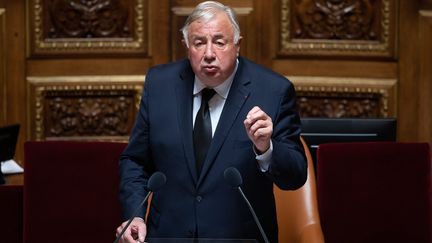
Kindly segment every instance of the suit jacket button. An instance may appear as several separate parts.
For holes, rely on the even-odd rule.
[[[202,198],[201,196],[196,196],[196,198],[197,202],[201,202]]]

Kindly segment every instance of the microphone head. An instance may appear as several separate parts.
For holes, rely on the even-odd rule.
[[[148,190],[152,191],[153,192],[158,191],[166,182],[166,175],[161,172],[156,172],[152,174],[148,181],[147,186]]]
[[[228,167],[224,172],[224,178],[227,183],[234,188],[235,188],[239,187],[242,183],[242,177],[240,173],[237,169],[233,167]]]

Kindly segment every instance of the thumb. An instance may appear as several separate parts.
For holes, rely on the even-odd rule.
[[[143,232],[141,231],[139,231],[138,236],[138,241],[144,243],[145,241],[145,237]]]
[[[140,225],[138,228],[138,238],[139,242],[143,242],[145,241],[146,229],[145,225]]]

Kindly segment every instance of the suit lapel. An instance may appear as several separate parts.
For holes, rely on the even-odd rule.
[[[180,79],[176,86],[176,96],[178,116],[181,135],[182,135],[181,140],[182,141],[186,159],[190,173],[196,183],[198,178],[196,168],[194,156],[193,137],[192,138],[193,130],[192,113],[193,91],[194,75],[192,71],[189,66],[180,76]]]
[[[247,76],[243,74],[242,70],[241,63],[240,63],[236,74],[231,87],[220,118],[211,144],[201,171],[197,186],[199,186],[210,168],[213,164],[220,149],[227,137],[232,126],[249,95],[250,91],[248,85],[250,81]]]

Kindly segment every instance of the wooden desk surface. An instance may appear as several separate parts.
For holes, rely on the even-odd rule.
[[[18,173],[20,174],[8,174],[4,175],[4,178],[6,182],[5,185],[24,185],[24,174],[22,173]]]

